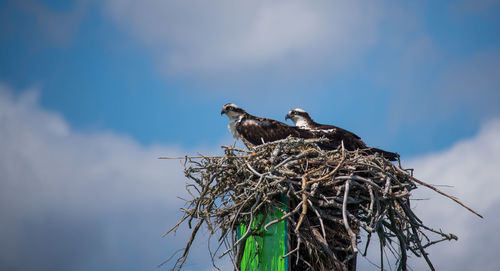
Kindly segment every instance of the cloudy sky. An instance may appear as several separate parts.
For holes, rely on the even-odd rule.
[[[318,122],[335,124],[361,135],[367,144],[400,153],[405,166],[415,168],[416,176],[430,183],[448,186],[442,187],[486,216],[481,220],[453,203],[422,188],[414,197],[429,199],[416,203],[416,210],[430,225],[459,235],[458,242],[440,244],[431,249],[431,258],[438,270],[496,270],[500,264],[497,252],[500,202],[496,170],[500,159],[500,0],[422,1],[415,3],[398,3],[383,1],[237,1],[75,0],[9,0],[0,2],[0,218],[0,270],[158,270],[157,266],[183,245],[187,232],[184,228],[174,236],[161,239],[162,233],[178,219],[185,183],[180,162],[157,160],[157,156],[220,152],[220,145],[233,143],[226,128],[228,120],[218,114],[223,103],[234,102],[253,114],[282,120],[289,109],[299,107],[306,109]],[[206,240],[200,240],[185,270],[212,270],[206,251]],[[410,260],[415,270],[424,269],[424,261],[418,258]],[[360,258],[360,270],[373,270],[368,260]]]

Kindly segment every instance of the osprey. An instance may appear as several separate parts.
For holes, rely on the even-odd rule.
[[[254,145],[259,145],[265,143],[287,138],[289,136],[301,138],[310,138],[314,136],[306,130],[303,130],[272,119],[258,117],[248,114],[246,111],[234,104],[228,103],[222,107],[221,115],[226,114],[229,119],[228,129],[232,134],[234,138],[243,138]]]
[[[335,149],[340,145],[343,140],[344,146],[347,150],[353,151],[357,149],[361,149],[370,154],[375,153],[380,153],[382,156],[391,161],[397,161],[400,156],[396,153],[390,152],[376,148],[368,148],[359,136],[351,132],[336,126],[319,124],[313,121],[307,112],[299,108],[289,110],[284,120],[289,119],[298,127],[311,132],[317,137],[325,137],[329,139],[329,142],[324,144],[324,146],[319,146],[328,149]]]

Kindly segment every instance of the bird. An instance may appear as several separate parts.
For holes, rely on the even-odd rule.
[[[300,137],[313,136],[310,132],[286,124],[273,119],[257,117],[249,114],[243,109],[232,103],[228,103],[223,106],[221,111],[221,115],[225,114],[229,119],[228,129],[235,138],[242,138],[246,145],[246,141],[254,145],[260,145],[265,143],[287,138],[288,136]],[[255,246],[253,238],[248,238],[245,242],[243,256],[240,264],[241,270],[286,270],[288,265],[286,261],[279,260],[284,258],[287,252],[288,233],[289,229],[287,225],[287,221],[283,219],[276,224],[269,226],[272,227],[269,234],[264,234],[258,238],[262,244],[273,244],[262,249]],[[238,237],[240,240],[250,227],[258,229],[263,232],[265,231],[263,222],[268,223],[269,221],[278,220],[283,216],[283,212],[279,209],[274,207],[270,210],[263,208],[257,211],[255,220],[251,221],[251,225],[242,221],[238,227]],[[281,201],[285,207],[288,203],[287,194],[274,196],[281,197]]]
[[[311,132],[297,127],[291,126],[279,121],[267,118],[257,117],[247,113],[245,110],[232,103],[227,103],[222,108],[221,115],[225,114],[229,119],[228,128],[234,138],[242,138],[254,145],[258,145],[279,140],[284,139],[290,136],[298,138],[310,138],[314,136]]]
[[[349,131],[336,126],[316,123],[304,109],[296,108],[289,111],[285,117],[285,120],[290,119],[298,128],[309,131],[317,137],[326,137],[329,141],[320,145],[321,148],[328,149],[335,149],[343,143],[345,148],[350,151],[360,149],[369,154],[378,153],[382,155],[385,158],[391,161],[397,161],[399,158],[399,154],[383,150],[378,148],[368,147],[359,136]]]

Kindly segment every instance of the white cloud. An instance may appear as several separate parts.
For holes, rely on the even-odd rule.
[[[183,152],[178,148],[163,146],[144,147],[127,137],[109,132],[75,132],[59,114],[46,111],[38,105],[38,91],[27,91],[17,97],[5,86],[0,85],[0,227],[0,270],[153,270],[174,251],[184,246],[186,232],[181,230],[177,237],[159,238],[164,231],[175,223],[180,215],[178,210],[183,202],[176,197],[185,195],[182,167],[177,161],[158,160],[157,157],[164,155],[178,155]],[[204,266],[208,259],[202,244],[193,251],[195,256],[190,259],[190,267],[196,269]]]
[[[374,43],[380,17],[380,10],[376,4],[359,1],[274,1],[200,1],[196,0],[179,2],[150,0],[138,2],[137,1],[107,0],[106,9],[117,22],[122,25],[155,51],[161,63],[167,67],[169,71],[184,73],[195,73],[203,75],[258,70],[286,70],[292,68],[303,72],[327,65],[333,65],[337,67],[353,56],[361,54],[366,48]]]
[[[500,240],[496,232],[500,219],[497,211],[500,206],[500,200],[498,193],[500,186],[498,179],[497,169],[500,164],[500,120],[496,119],[484,125],[476,137],[458,143],[448,150],[431,155],[414,159],[404,164],[415,169],[416,177],[429,183],[440,185],[451,186],[451,188],[443,187],[438,187],[449,194],[457,196],[464,203],[483,214],[485,218],[481,219],[470,213],[452,201],[422,187],[413,197],[430,199],[414,204],[415,210],[430,226],[454,233],[459,237],[458,241],[438,244],[429,250],[431,259],[435,264],[436,270],[495,270],[500,264],[500,260],[496,255],[496,248]],[[422,261],[418,261],[419,270],[425,269]]]
[[[77,211],[81,208],[104,212],[115,211],[124,204],[133,206],[139,200],[144,200],[146,193],[151,202],[168,198],[163,190],[170,181],[178,180],[182,173],[170,164],[155,158],[169,152],[179,153],[176,149],[161,147],[143,148],[130,139],[110,133],[79,133],[72,131],[59,115],[47,112],[37,106],[37,92],[28,92],[17,98],[10,97],[8,93],[3,90],[1,102],[2,125],[1,158],[5,178],[3,184],[9,184],[12,189],[29,189],[34,208],[46,208],[45,204],[59,204],[66,201],[66,207]],[[15,194],[3,190],[2,200],[8,199],[10,203],[24,201]],[[170,186],[177,188],[183,185],[173,182]],[[31,187],[19,182],[28,181]],[[86,197],[93,195],[92,202]],[[136,190],[139,186],[146,188]]]

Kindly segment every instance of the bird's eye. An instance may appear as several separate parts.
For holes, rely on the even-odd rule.
[[[229,107],[228,105],[227,110],[232,110],[233,109],[230,105]]]
[[[297,111],[293,111],[293,114],[296,115],[299,113]]]

